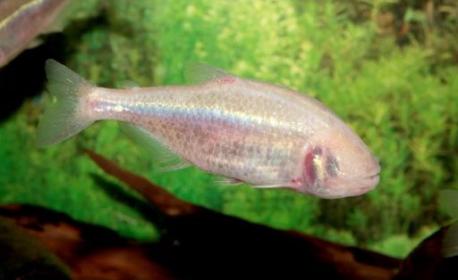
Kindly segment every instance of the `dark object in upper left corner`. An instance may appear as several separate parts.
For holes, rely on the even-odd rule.
[[[54,58],[58,60],[64,59],[66,50],[65,45],[65,36],[61,33],[55,33],[41,36],[43,43],[35,48],[25,50],[18,56],[6,65],[0,68],[0,91],[2,102],[0,102],[0,122],[4,121],[17,111],[25,100],[36,96],[42,92],[45,82],[45,77],[44,64],[47,58]]]
[[[65,63],[75,52],[82,35],[90,30],[101,26],[105,27],[109,24],[107,18],[107,14],[104,9],[100,9],[95,16],[83,19],[75,20],[70,20],[62,32],[52,33],[40,35],[38,39],[43,42],[36,47],[24,50],[15,58],[6,65],[0,68],[0,95],[2,99],[0,103],[0,123],[4,122],[16,112],[26,100],[39,96],[44,90],[46,83],[45,67],[44,67],[46,59],[53,59]]]

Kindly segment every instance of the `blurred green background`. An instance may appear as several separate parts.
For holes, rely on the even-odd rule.
[[[360,197],[335,200],[324,200],[284,190],[255,190],[247,186],[223,187],[216,184],[213,177],[195,168],[165,173],[158,172],[154,158],[146,157],[144,151],[125,138],[114,122],[97,123],[73,139],[43,150],[35,148],[36,126],[42,104],[41,100],[28,101],[12,116],[0,124],[0,203],[32,203],[65,212],[78,219],[112,228],[124,235],[142,239],[155,239],[159,235],[154,226],[135,211],[107,195],[94,180],[94,173],[113,183],[80,150],[81,146],[93,149],[136,173],[144,175],[187,201],[245,219],[283,229],[293,229],[344,244],[351,244],[397,256],[405,256],[419,241],[446,221],[437,206],[438,190],[458,187],[458,36],[458,5],[455,1],[361,0],[342,1],[258,0],[247,1],[179,0],[168,1],[150,0],[75,1],[68,23],[98,17],[103,14],[105,18],[76,36],[71,30],[65,29],[70,48],[74,50],[64,63],[95,84],[110,87],[122,87],[129,84],[144,86],[184,83],[183,67],[190,62],[203,62],[226,70],[237,75],[284,85],[316,97],[333,110],[359,134],[381,161],[382,173],[380,184],[374,191]]]

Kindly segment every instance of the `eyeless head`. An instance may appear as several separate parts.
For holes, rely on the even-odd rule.
[[[335,198],[360,195],[372,189],[378,184],[380,168],[378,161],[373,156],[365,145],[357,138],[354,135],[337,132],[331,137],[327,137],[314,142],[314,144],[306,149],[303,164],[303,190],[324,198]]]

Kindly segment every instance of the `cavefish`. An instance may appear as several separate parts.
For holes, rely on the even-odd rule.
[[[193,83],[178,85],[113,89],[94,86],[65,66],[53,60],[48,60],[45,66],[48,80],[48,91],[51,95],[53,102],[45,111],[38,127],[37,144],[43,146],[54,144],[70,138],[96,121],[105,120],[116,120],[133,126],[145,142],[158,143],[161,147],[189,164],[229,181],[245,183],[256,188],[284,188],[324,198],[337,198],[361,195],[371,190],[378,184],[380,168],[378,161],[360,137],[332,111],[316,99],[288,88],[260,81],[242,78],[219,69],[203,64],[188,67],[187,75]]]
[[[59,14],[71,0],[0,0],[0,67],[7,64],[26,48],[36,45],[34,41],[38,35],[47,31],[51,30]]]

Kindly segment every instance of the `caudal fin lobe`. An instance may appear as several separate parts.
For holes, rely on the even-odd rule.
[[[48,81],[47,90],[50,94],[49,103],[45,109],[45,112],[38,126],[37,139],[37,146],[42,147],[58,143],[73,136],[92,124],[94,120],[89,117],[85,113],[85,105],[84,98],[92,91],[94,87],[77,74],[68,68],[54,60],[48,60],[46,63],[46,72]]]

